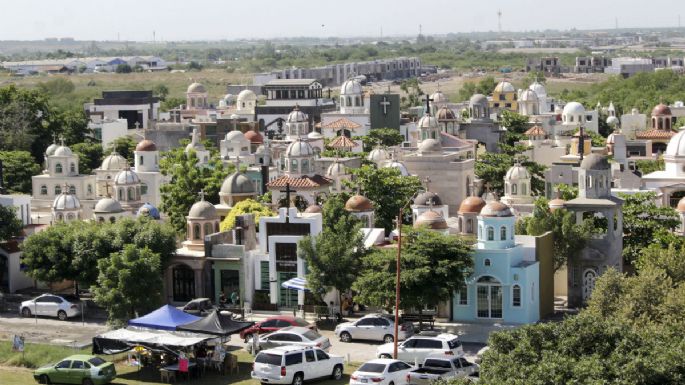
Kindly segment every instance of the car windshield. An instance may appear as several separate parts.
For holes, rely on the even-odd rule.
[[[257,363],[267,364],[270,365],[279,366],[281,365],[282,357],[281,355],[272,354],[268,353],[260,353],[256,356],[255,361]]]
[[[318,333],[314,331],[310,330],[305,333],[302,335],[306,338],[311,341],[318,340],[316,339],[323,337]]]
[[[454,349],[460,347],[461,345],[460,341],[459,340],[455,338],[455,339],[449,341],[448,344],[448,345],[450,349]]]
[[[106,361],[101,358],[97,357],[94,357],[88,360],[88,362],[94,366],[99,366],[106,362]]]
[[[373,363],[365,363],[357,370],[360,372],[379,373],[383,372],[385,368],[385,364]]]
[[[305,320],[301,318],[296,318],[295,317],[294,322],[297,326],[309,326],[309,323]]]
[[[449,369],[450,367],[450,362],[446,360],[428,359],[424,362],[424,366],[438,368],[442,368]]]

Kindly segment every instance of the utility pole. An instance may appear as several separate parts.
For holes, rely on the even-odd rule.
[[[502,12],[500,8],[497,12],[498,20],[498,30],[501,35],[502,32],[502,23],[501,25]]]
[[[397,360],[398,354],[398,334],[399,316],[400,294],[400,268],[401,270],[400,261],[401,253],[402,231],[402,224],[403,208],[400,208],[399,215],[397,219],[398,231],[398,244],[396,260],[396,290],[395,313],[394,327],[393,350],[393,358]]]

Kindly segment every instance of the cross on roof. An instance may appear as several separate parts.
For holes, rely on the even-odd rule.
[[[198,193],[199,197],[200,195],[200,200],[203,201],[204,201],[205,195],[204,189],[201,189]]]
[[[235,165],[235,170],[236,172],[240,172],[240,158],[239,153],[237,156],[236,154]]]
[[[387,107],[392,104],[391,103],[387,98],[386,96],[383,96],[383,100],[380,102],[378,103],[382,106],[383,110],[383,114],[387,116]]]
[[[430,102],[434,101],[434,99],[430,98],[431,97],[427,94],[425,95],[426,109],[426,113],[429,114],[430,114]]]
[[[423,181],[425,185],[426,191],[429,191],[430,187],[431,180],[429,176],[426,176],[423,180]]]

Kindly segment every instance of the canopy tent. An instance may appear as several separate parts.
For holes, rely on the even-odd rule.
[[[309,290],[306,286],[306,281],[304,278],[296,277],[282,283],[281,285],[283,288],[296,290],[301,291],[309,291]]]
[[[255,322],[241,322],[233,320],[230,315],[225,315],[216,310],[215,310],[204,318],[198,320],[193,322],[178,326],[177,330],[202,333],[225,337],[239,332],[252,326]]]
[[[138,330],[134,328],[124,328],[107,332],[93,338],[93,354],[114,354],[129,350],[136,346],[143,346],[153,350],[165,350],[169,348],[184,348],[195,345],[202,342],[216,338],[216,336],[204,334],[161,330]]]
[[[176,330],[178,326],[200,320],[201,318],[184,312],[170,305],[165,305],[160,308],[146,315],[135,319],[129,320],[128,325],[154,329],[169,330]]]

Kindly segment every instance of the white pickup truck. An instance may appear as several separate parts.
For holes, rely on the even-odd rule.
[[[412,385],[427,385],[437,379],[445,379],[460,378],[468,376],[478,372],[480,367],[476,364],[468,361],[462,357],[457,357],[450,355],[430,355],[424,361],[422,366],[418,369],[413,370],[408,373],[406,377],[407,384]]]

